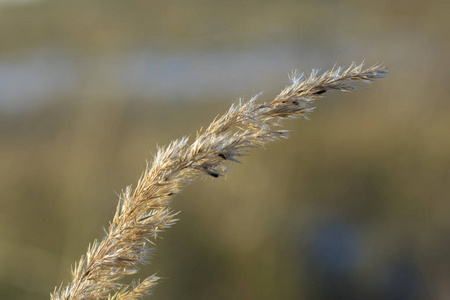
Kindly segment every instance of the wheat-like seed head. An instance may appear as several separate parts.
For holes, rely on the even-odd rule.
[[[72,270],[72,281],[64,287],[56,288],[51,295],[51,300],[74,299],[138,299],[148,294],[159,279],[156,275],[152,275],[141,282],[129,286],[119,282],[122,277],[136,273],[138,265],[147,263],[155,240],[160,232],[174,224],[176,220],[176,214],[169,206],[170,200],[185,186],[201,174],[205,174],[217,178],[225,173],[225,165],[228,161],[237,162],[239,157],[247,153],[253,148],[262,147],[267,143],[287,136],[287,131],[279,129],[280,120],[304,116],[313,110],[312,102],[326,92],[332,90],[347,91],[360,88],[358,82],[370,82],[385,76],[389,72],[383,66],[377,65],[363,70],[363,64],[357,65],[353,63],[349,68],[334,68],[321,74],[316,69],[307,77],[293,73],[290,78],[292,82],[271,103],[259,103],[256,96],[246,102],[240,100],[237,104],[233,104],[225,114],[217,118],[203,131],[198,132],[194,141],[189,145],[187,137],[174,141],[165,148],[159,148],[154,158],[152,164],[148,164],[134,190],[129,186],[122,193],[113,219],[106,235],[100,242],[94,241]]]

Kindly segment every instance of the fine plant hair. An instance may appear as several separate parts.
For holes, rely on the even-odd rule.
[[[380,64],[364,69],[362,64],[353,63],[347,68],[334,68],[321,74],[315,69],[308,77],[294,72],[290,77],[291,82],[273,101],[266,103],[257,102],[258,95],[245,102],[241,99],[238,103],[232,105],[224,115],[218,117],[204,130],[197,132],[195,140],[189,144],[187,136],[172,142],[166,147],[158,149],[152,163],[148,163],[135,188],[129,186],[121,193],[116,211],[104,238],[89,245],[87,252],[72,268],[72,281],[64,286],[57,287],[51,295],[51,300],[64,299],[139,299],[149,294],[160,278],[154,274],[139,282],[128,285],[120,282],[123,277],[137,273],[139,265],[147,264],[155,241],[159,233],[176,222],[176,214],[170,206],[170,200],[188,184],[202,174],[216,178],[225,174],[227,162],[238,162],[239,157],[248,153],[251,149],[265,146],[268,142],[287,137],[287,131],[280,129],[281,120],[305,116],[313,110],[312,102],[330,90],[347,91],[361,88],[360,82],[371,82],[388,74],[388,70]]]

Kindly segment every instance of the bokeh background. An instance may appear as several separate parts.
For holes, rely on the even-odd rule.
[[[242,95],[247,98],[262,91],[261,100],[270,101],[284,86],[292,68],[303,72],[366,60],[368,65],[384,61],[392,73],[363,91],[329,94],[318,102],[311,119],[286,122],[292,138],[269,145],[267,150],[256,150],[239,165],[232,165],[226,179],[201,178],[173,200],[174,209],[181,211],[179,222],[161,236],[152,264],[141,269],[141,278],[156,272],[165,279],[148,299],[450,299],[450,89],[449,1],[340,0],[216,1],[115,1],[0,0],[0,299],[47,299],[55,286],[70,279],[70,268],[95,238],[100,238],[115,210],[118,191],[136,182],[157,143],[161,146],[182,135],[192,135]]]

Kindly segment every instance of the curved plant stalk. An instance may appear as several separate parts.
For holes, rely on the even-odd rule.
[[[281,120],[305,115],[313,110],[311,103],[329,90],[347,91],[360,88],[358,82],[370,82],[388,75],[388,70],[379,64],[362,70],[363,64],[357,65],[353,63],[349,68],[335,68],[320,75],[316,69],[307,77],[294,73],[290,78],[292,82],[270,103],[259,103],[256,96],[246,102],[240,101],[232,106],[225,114],[217,118],[203,131],[198,132],[194,141],[190,145],[186,137],[172,142],[168,147],[159,149],[152,164],[148,164],[134,190],[129,185],[121,195],[117,210],[106,235],[101,241],[94,241],[72,270],[72,282],[55,289],[50,299],[138,299],[148,294],[159,279],[156,275],[152,275],[141,282],[129,286],[120,282],[120,278],[137,272],[137,267],[148,262],[150,252],[159,233],[176,222],[176,214],[169,206],[171,199],[185,186],[200,175],[204,174],[214,177],[220,177],[225,171],[225,165],[228,161],[237,162],[239,157],[247,153],[253,148],[262,147],[267,143],[287,136],[287,131],[279,128]]]

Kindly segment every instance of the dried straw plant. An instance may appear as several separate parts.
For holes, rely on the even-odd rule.
[[[315,69],[308,77],[292,73],[291,82],[273,101],[266,103],[259,103],[256,96],[246,102],[240,101],[232,106],[224,115],[215,119],[206,130],[200,130],[192,143],[188,145],[188,138],[174,141],[167,147],[159,149],[152,164],[148,164],[134,190],[129,186],[123,191],[114,217],[105,236],[100,242],[94,241],[72,270],[72,281],[68,285],[57,288],[51,295],[51,299],[138,299],[150,293],[153,286],[157,284],[159,278],[154,274],[139,283],[128,285],[121,283],[120,279],[126,275],[135,274],[139,265],[147,263],[150,252],[159,233],[176,222],[176,214],[170,207],[170,200],[186,185],[200,175],[205,174],[216,178],[224,174],[226,161],[238,162],[238,158],[253,148],[260,147],[281,137],[287,138],[287,131],[279,129],[280,120],[304,116],[314,109],[310,106],[314,100],[330,90],[347,91],[360,88],[357,82],[370,82],[383,77],[389,72],[380,64],[363,70],[363,65],[352,64],[349,68],[335,68],[320,75]]]

